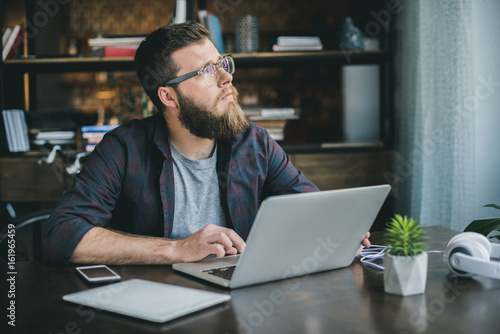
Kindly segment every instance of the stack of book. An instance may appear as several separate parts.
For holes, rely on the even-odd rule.
[[[51,149],[54,145],[59,145],[63,147],[63,149],[74,149],[76,146],[76,135],[75,137],[76,124],[74,120],[74,111],[71,109],[62,109],[53,108],[49,109],[37,109],[31,110],[26,114],[27,118],[28,130],[32,150],[42,150]]]
[[[99,37],[88,40],[89,45],[92,49],[91,56],[104,57],[133,57],[135,54],[138,47],[145,37],[142,36],[138,37],[111,37],[107,38],[103,37]]]
[[[81,127],[82,137],[85,141],[84,146],[86,151],[89,152],[93,151],[95,147],[102,139],[107,132],[117,127],[119,125],[90,125]]]
[[[25,28],[20,25],[16,25],[12,27],[7,27],[3,29],[2,40],[3,49],[2,53],[2,57],[3,61],[10,59],[16,58],[16,54],[17,54],[19,50],[24,38]]]
[[[74,146],[76,142],[75,139],[75,131],[63,131],[65,130],[57,131],[36,131],[32,130],[34,131],[30,131],[31,138],[31,142],[34,146],[43,147],[47,145],[52,146],[57,145],[61,145],[61,146],[65,145]]]
[[[278,141],[284,140],[284,130],[288,120],[297,119],[300,117],[301,110],[298,108],[250,108],[246,107],[248,108],[243,108],[248,118],[251,122],[256,123],[264,127],[272,138]]]
[[[277,38],[277,43],[273,45],[273,51],[318,51],[323,49],[323,46],[319,37],[315,36],[281,36]]]
[[[2,110],[3,117],[9,150],[11,152],[25,152],[30,150],[27,127],[25,119],[25,115],[23,110],[13,109],[8,110]]]

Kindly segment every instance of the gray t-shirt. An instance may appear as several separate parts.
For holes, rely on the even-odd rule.
[[[175,195],[175,211],[171,239],[181,239],[189,236],[210,223],[221,226],[226,226],[226,222],[220,202],[220,194],[216,166],[217,148],[215,148],[214,153],[210,158],[202,160],[190,160],[181,153],[170,143],[173,160]]]

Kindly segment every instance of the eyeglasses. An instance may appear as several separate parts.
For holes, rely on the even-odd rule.
[[[202,69],[188,73],[170,80],[162,86],[166,86],[172,84],[177,84],[181,82],[191,78],[197,75],[202,75],[206,84],[211,85],[215,84],[219,78],[219,69],[223,69],[230,74],[234,74],[235,68],[234,60],[232,55],[225,55],[219,62],[211,64],[205,65]]]

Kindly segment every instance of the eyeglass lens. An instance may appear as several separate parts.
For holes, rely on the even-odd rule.
[[[207,82],[208,83],[212,83],[216,81],[218,77],[219,73],[219,68],[222,67],[222,69],[229,73],[229,74],[233,74],[235,68],[233,59],[229,56],[225,56],[227,57],[222,58],[218,63],[209,65],[204,67],[202,71],[204,77]]]

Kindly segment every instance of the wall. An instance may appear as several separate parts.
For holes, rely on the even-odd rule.
[[[476,212],[475,217],[478,219],[482,218],[499,217],[500,211],[489,208],[482,208],[484,204],[495,203],[500,205],[500,69],[498,65],[500,58],[500,20],[500,2],[496,0],[472,0],[473,10],[474,66],[476,107],[475,121],[476,131],[475,151],[476,159],[475,171],[476,177],[475,183],[476,187]]]

